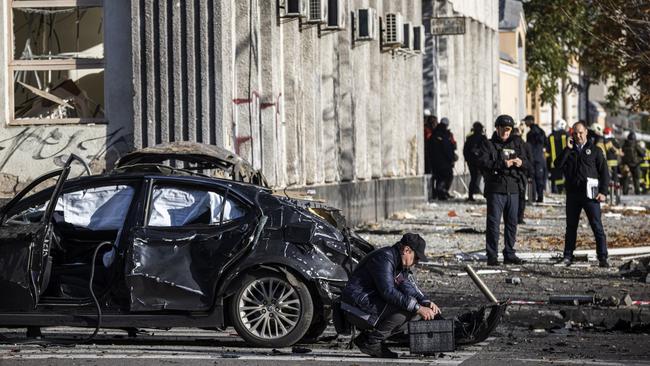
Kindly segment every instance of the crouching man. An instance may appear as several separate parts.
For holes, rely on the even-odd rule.
[[[362,331],[360,335],[354,339],[354,343],[362,352],[374,357],[395,358],[399,355],[388,349],[384,342],[390,336],[404,331],[409,320],[421,319],[430,320],[440,313],[440,309],[419,290],[411,270],[420,260],[425,261],[425,240],[417,234],[406,233],[399,242],[390,247],[385,247],[374,251],[367,255],[358,265],[352,274],[342,294],[342,307],[351,308],[355,313],[368,322],[368,328]]]

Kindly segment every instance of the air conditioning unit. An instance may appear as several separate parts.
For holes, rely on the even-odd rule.
[[[358,9],[357,12],[355,28],[355,39],[359,41],[364,41],[373,40],[377,38],[378,19],[376,10],[373,8],[366,8],[362,9]]]
[[[384,18],[385,20],[385,24],[383,42],[382,46],[393,47],[398,47],[402,45],[404,41],[403,24],[403,19],[401,13],[386,13]]]
[[[324,29],[336,29],[340,30],[345,28],[345,18],[346,10],[344,4],[344,0],[328,0],[327,19],[327,23]]]
[[[307,20],[308,23],[326,23],[328,18],[327,15],[328,10],[327,5],[327,0],[309,0],[309,6]]]
[[[403,42],[401,48],[408,50],[413,50],[414,46],[414,34],[413,27],[411,22],[407,22],[403,23]]]
[[[307,0],[278,0],[279,15],[283,18],[303,17],[307,17],[308,5]]]
[[[420,25],[420,26],[413,27],[413,50],[419,53],[424,53],[425,49],[425,31],[424,26]]]

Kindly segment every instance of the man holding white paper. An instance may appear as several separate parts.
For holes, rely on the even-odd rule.
[[[601,213],[600,202],[604,202],[608,193],[609,173],[607,162],[601,150],[588,140],[586,122],[579,121],[573,125],[573,133],[567,142],[567,146],[555,160],[554,165],[563,171],[566,179],[566,226],[564,256],[563,263],[568,266],[573,263],[573,253],[576,243],[577,231],[581,210],[585,211],[596,240],[596,249],[600,267],[609,268],[606,238],[601,219]]]

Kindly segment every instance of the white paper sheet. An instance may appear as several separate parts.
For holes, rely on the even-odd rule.
[[[592,178],[587,178],[586,193],[588,198],[591,199],[595,199],[599,192],[598,191],[599,182],[598,179]]]

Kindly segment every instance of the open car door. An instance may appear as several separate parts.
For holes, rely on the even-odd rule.
[[[52,216],[57,202],[70,171],[72,162],[76,159],[85,165],[82,159],[73,154],[67,161],[63,168],[46,174],[36,179],[25,188],[0,210],[0,295],[0,310],[32,310],[36,308],[40,296],[47,287],[51,270],[52,262],[50,251],[53,235]],[[38,185],[58,176],[57,180],[49,200],[45,207],[33,208],[20,207],[20,201]]]

